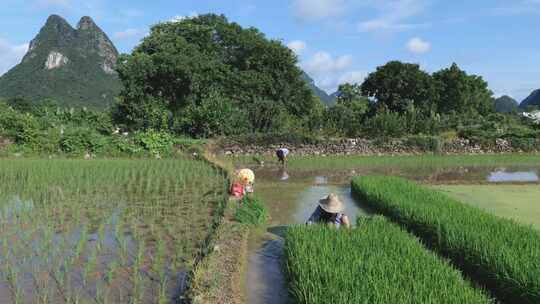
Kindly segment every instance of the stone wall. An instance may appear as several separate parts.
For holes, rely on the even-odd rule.
[[[514,153],[527,152],[518,148],[514,148],[508,140],[498,138],[492,147],[482,147],[481,145],[473,143],[469,140],[459,138],[448,141],[439,141],[434,145],[427,147],[423,147],[405,140],[398,139],[383,141],[379,140],[357,139],[348,139],[330,140],[322,143],[314,144],[294,144],[286,143],[263,145],[243,145],[235,143],[220,143],[218,153],[223,155],[236,156],[273,155],[279,147],[287,147],[294,155],[301,156],[353,155],[409,155],[428,153],[453,154],[476,154],[499,153]],[[540,151],[540,142],[537,142],[536,152]]]

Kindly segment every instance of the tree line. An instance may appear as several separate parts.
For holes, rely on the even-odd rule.
[[[424,71],[416,64],[391,61],[379,67],[360,84],[344,84],[339,87],[336,105],[327,107],[315,96],[302,76],[296,55],[280,41],[269,39],[256,28],[244,28],[221,15],[208,14],[175,22],[166,22],[153,26],[150,33],[131,53],[120,56],[117,65],[118,75],[123,85],[115,106],[103,112],[64,109],[45,103],[35,109],[24,99],[16,98],[0,104],[0,136],[8,137],[26,145],[38,146],[53,134],[64,151],[97,150],[112,146],[124,150],[136,150],[146,138],[155,138],[159,141],[172,142],[166,134],[178,137],[205,138],[251,134],[291,134],[310,137],[400,137],[414,135],[470,138],[480,141],[492,142],[497,138],[516,138],[532,145],[540,135],[539,126],[524,120],[516,115],[495,113],[493,95],[483,77],[468,74],[456,64],[431,74]],[[109,140],[116,128],[131,134],[139,134],[140,139],[130,140],[116,136]]]

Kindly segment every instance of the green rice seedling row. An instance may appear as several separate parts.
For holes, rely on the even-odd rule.
[[[421,238],[426,244],[452,260],[454,264],[482,285],[486,287],[501,301],[508,303],[540,303],[540,233],[531,227],[520,224],[511,220],[497,217],[474,207],[464,204],[437,191],[422,187],[410,181],[398,177],[366,176],[353,179],[352,190],[361,200],[375,210],[387,216]]]
[[[183,288],[185,275],[202,248],[226,196],[226,177],[218,170],[204,162],[185,159],[170,160],[0,160],[0,257],[0,303],[167,303],[176,301]]]
[[[310,226],[299,226],[288,229],[285,242],[285,270],[288,278],[290,293],[297,303],[315,304],[330,303],[338,304],[361,303],[379,304],[386,303],[404,304],[423,303],[492,303],[491,299],[481,291],[472,287],[457,270],[428,250],[414,237],[396,225],[379,216],[371,218],[360,218],[356,229],[348,230],[343,229],[339,230],[320,225]]]

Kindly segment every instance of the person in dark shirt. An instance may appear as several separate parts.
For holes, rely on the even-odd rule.
[[[309,225],[316,223],[321,223],[325,224],[334,225],[338,228],[343,227],[350,228],[350,222],[348,216],[342,213],[344,209],[344,205],[336,194],[332,193],[326,197],[321,199],[318,206],[306,223]]]
[[[281,162],[282,166],[285,166],[286,162],[286,159],[290,151],[286,148],[281,148],[276,151],[276,156],[278,157],[278,161]]]

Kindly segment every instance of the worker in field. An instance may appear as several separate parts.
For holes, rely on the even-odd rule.
[[[254,172],[250,169],[243,169],[238,172],[238,177],[241,183],[243,184],[245,193],[253,193],[253,188],[255,180],[255,176]]]
[[[286,148],[281,148],[276,151],[276,156],[278,157],[278,161],[281,162],[282,166],[285,166],[286,162],[286,159],[290,151]]]
[[[248,193],[253,193],[253,187],[255,179],[255,175],[253,171],[249,169],[243,169],[236,172],[236,177],[234,181],[231,186],[230,193],[232,196],[240,198],[241,197]]]
[[[308,226],[315,223],[320,223],[325,224],[334,225],[338,228],[343,227],[350,228],[350,222],[348,216],[343,213],[345,207],[337,195],[332,193],[326,197],[321,199],[316,209],[310,217],[307,222]]]

